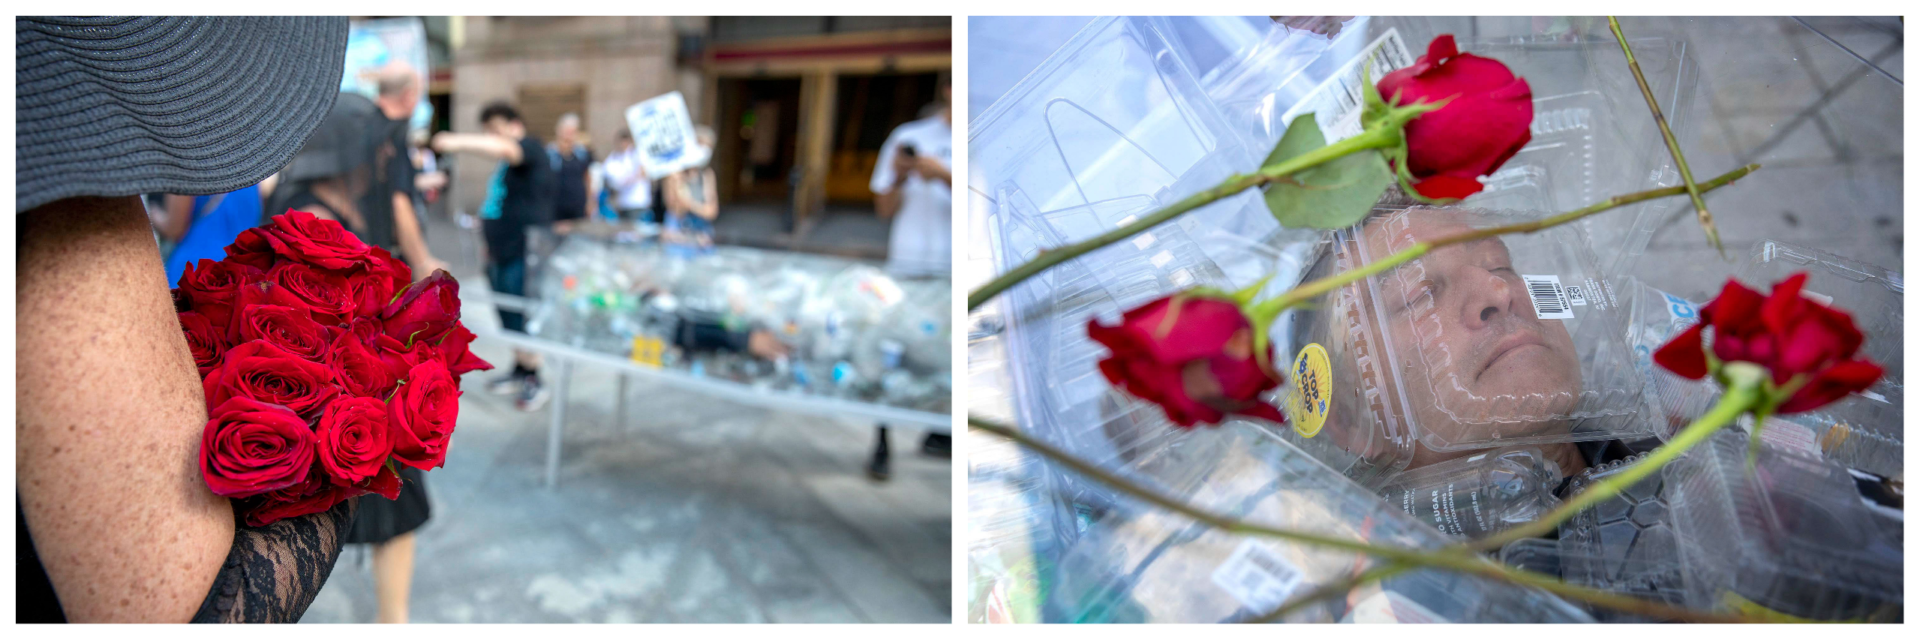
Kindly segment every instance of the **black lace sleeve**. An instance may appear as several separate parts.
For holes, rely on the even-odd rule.
[[[233,546],[208,596],[192,621],[198,623],[288,623],[298,621],[313,601],[334,567],[357,508],[358,498],[347,500],[325,512],[284,519],[259,528],[237,527]]]

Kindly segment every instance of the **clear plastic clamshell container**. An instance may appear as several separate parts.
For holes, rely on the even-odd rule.
[[[1583,551],[1572,548],[1563,541],[1532,538],[1514,541],[1502,548],[1499,555],[1501,563],[1521,569],[1558,577],[1571,584],[1599,588],[1683,607],[1682,595],[1673,588],[1682,573],[1677,565],[1656,566],[1639,560],[1630,560],[1620,565],[1628,575],[1650,580],[1646,582],[1616,581],[1601,583],[1591,582],[1593,576],[1583,575],[1578,567],[1603,561]],[[1600,606],[1574,603],[1585,608],[1599,623],[1641,623],[1661,621]]]
[[[1699,305],[1689,300],[1654,288],[1632,276],[1624,276],[1619,280],[1625,292],[1621,295],[1626,340],[1633,352],[1636,366],[1645,378],[1649,413],[1656,436],[1664,440],[1705,412],[1720,393],[1718,384],[1710,379],[1688,380],[1654,364],[1652,354],[1674,337],[1700,321]]]
[[[1664,469],[1682,561],[1692,574],[1687,590],[1689,607],[1816,620],[1882,622],[1900,621],[1903,614],[1903,518],[1900,513],[1865,501],[1847,469],[1810,455],[1770,445],[1760,447],[1757,459],[1749,467],[1747,435],[1731,429],[1722,431]]]
[[[1663,476],[1656,473],[1571,518],[1559,526],[1560,575],[1569,582],[1676,605],[1683,605],[1689,567],[1682,564],[1672,522],[1672,508]],[[1563,495],[1572,497],[1642,461],[1646,453],[1592,467],[1574,476]],[[1620,615],[1596,611],[1596,616]]]
[[[1275,144],[1295,116],[1312,112],[1330,140],[1357,134],[1362,68],[1370,61],[1374,81],[1392,70],[1411,65],[1433,37],[1452,32],[1461,51],[1499,60],[1530,83],[1535,100],[1530,142],[1484,181],[1486,189],[1464,201],[1469,206],[1555,213],[1579,208],[1618,194],[1677,185],[1680,180],[1635,81],[1623,63],[1618,43],[1600,26],[1597,35],[1473,38],[1457,19],[1377,16],[1352,19],[1334,37],[1276,25],[1253,44],[1186,42],[1188,50],[1240,45],[1240,52],[1210,70],[1200,81],[1234,131],[1260,149]],[[1686,39],[1644,34],[1630,39],[1638,63],[1677,136],[1685,133],[1699,77]],[[1598,247],[1610,248],[1598,265],[1610,278],[1620,275],[1645,249],[1666,208],[1654,202],[1631,205],[1577,222]]]
[[[1399,410],[1412,425],[1411,432],[1425,449],[1446,452],[1514,445],[1645,438],[1653,435],[1651,425],[1637,418],[1643,409],[1645,384],[1621,335],[1616,293],[1595,265],[1583,233],[1575,227],[1555,227],[1535,233],[1503,236],[1445,247],[1343,288],[1318,308],[1291,313],[1289,332],[1300,345],[1321,344],[1378,362],[1354,367],[1366,375],[1373,417]],[[1523,212],[1415,207],[1381,210],[1359,225],[1335,234],[1330,258],[1320,258],[1303,279],[1308,280],[1369,264],[1428,240],[1529,219]],[[1333,355],[1336,371],[1347,357]]]
[[[997,271],[1011,269],[1050,248],[1097,235],[1250,168],[1261,158],[1225,126],[1168,42],[1165,22],[1154,18],[1102,18],[1093,22],[971,125],[969,178],[975,215],[986,215]],[[1286,266],[1276,247],[1313,242],[1316,232],[1281,230],[1251,190],[1189,212],[1176,221],[1064,263],[1013,288],[995,300],[1002,312],[1017,421],[1021,427],[1091,462],[1179,490],[1196,480],[1199,468],[1182,464],[1184,443],[1205,434],[1179,430],[1155,407],[1114,390],[1095,365],[1107,350],[1085,336],[1089,319],[1113,322],[1125,310],[1178,291],[1202,285],[1230,289],[1247,286]],[[1102,504],[1112,497],[1106,488],[1064,475],[1057,489],[1070,499]]]
[[[1157,622],[1202,623],[1251,621],[1312,590],[1357,575],[1380,562],[1354,553],[1269,538],[1230,534],[1165,511],[1152,510],[1126,516],[1114,514],[1094,523],[1060,561],[1043,616],[1049,622]],[[1181,498],[1198,508],[1256,523],[1391,546],[1433,549],[1455,541],[1368,491],[1272,433],[1235,424],[1208,442],[1207,481]],[[1581,609],[1543,592],[1447,571],[1419,570],[1304,608],[1285,622],[1586,622],[1592,619]]]
[[[1889,477],[1903,476],[1904,422],[1903,334],[1904,330],[1903,281],[1899,272],[1812,249],[1770,239],[1756,243],[1735,275],[1744,284],[1765,294],[1775,283],[1801,271],[1809,274],[1801,294],[1849,313],[1866,338],[1859,354],[1886,368],[1881,380],[1866,390],[1807,413],[1774,416],[1771,420],[1808,430],[1821,453],[1840,464]]]

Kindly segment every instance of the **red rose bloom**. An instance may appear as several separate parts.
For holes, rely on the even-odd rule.
[[[355,301],[352,316],[377,318],[399,293],[405,290],[411,282],[411,269],[404,262],[378,247],[372,247],[366,260],[358,266],[345,272],[349,289]]]
[[[450,373],[457,378],[465,373],[476,370],[488,370],[494,368],[491,364],[479,358],[470,351],[470,344],[477,336],[460,324],[455,324],[434,348],[435,354],[447,367]]]
[[[313,321],[306,311],[289,307],[272,305],[250,305],[241,310],[238,320],[238,341],[243,343],[255,340],[263,340],[310,361],[325,363],[330,347],[331,339],[324,327]]]
[[[190,310],[200,313],[215,327],[224,331],[229,327],[233,310],[243,289],[264,279],[264,272],[247,265],[232,262],[201,259],[198,268],[191,264],[187,265],[175,290],[176,310]],[[180,299],[185,299],[185,309],[181,308]]]
[[[396,382],[406,380],[412,368],[428,359],[433,359],[433,348],[429,343],[419,342],[409,348],[403,345],[397,340],[384,334],[378,334],[368,343]]]
[[[271,243],[261,228],[250,228],[241,232],[225,250],[227,257],[220,262],[249,266],[264,273],[274,267],[277,260]]]
[[[210,410],[235,397],[249,398],[266,403],[283,405],[304,417],[316,417],[339,393],[331,369],[327,366],[306,360],[264,340],[256,340],[233,347],[226,353],[220,366],[212,370],[202,382]]]
[[[349,486],[374,477],[386,462],[392,451],[386,405],[378,399],[361,397],[339,399],[328,406],[315,428],[319,460],[335,485]]]
[[[315,321],[325,325],[340,325],[349,323],[358,304],[347,277],[318,270],[303,264],[294,262],[286,262],[277,265],[266,274],[267,278],[305,303],[310,310]]]
[[[365,261],[369,254],[369,248],[336,221],[322,220],[307,212],[290,210],[284,214],[275,216],[269,225],[261,228],[262,234],[277,255],[282,257],[325,269],[345,270]]]
[[[391,465],[382,464],[375,475],[353,486],[354,491],[351,495],[356,496],[371,493],[380,495],[390,500],[397,499],[401,485],[401,480]]]
[[[409,346],[416,341],[436,342],[458,323],[460,316],[460,304],[457,281],[443,270],[437,270],[430,276],[410,286],[382,312],[381,319],[385,334]]]
[[[390,365],[382,359],[376,348],[371,347],[352,331],[342,331],[334,340],[330,348],[327,363],[333,370],[336,382],[350,396],[370,398],[384,401],[392,391],[404,370],[396,373]]]
[[[1098,363],[1103,374],[1112,383],[1131,394],[1162,406],[1170,420],[1185,428],[1200,423],[1219,423],[1228,412],[1284,423],[1284,417],[1274,406],[1260,400],[1259,395],[1280,385],[1281,376],[1260,365],[1252,350],[1252,325],[1237,305],[1227,301],[1202,297],[1178,296],[1159,299],[1125,313],[1120,324],[1106,327],[1093,320],[1088,323],[1088,336],[1112,350],[1112,354]]]
[[[348,332],[352,333],[362,342],[372,345],[377,337],[383,335],[380,323],[376,318],[358,317],[351,321],[348,327]]]
[[[245,497],[289,487],[305,480],[315,457],[315,441],[313,433],[304,420],[285,407],[264,403],[245,397],[236,397],[219,404],[203,431],[200,462],[204,480],[212,492],[225,497]]]
[[[238,344],[249,340],[243,336],[243,321],[241,311],[249,307],[261,305],[287,307],[303,313],[310,313],[305,302],[288,290],[265,278],[263,274],[261,279],[241,287],[233,300],[227,324],[221,325],[226,329],[230,343]]]
[[[1418,58],[1414,65],[1388,73],[1376,84],[1381,97],[1396,106],[1454,98],[1442,108],[1419,115],[1404,128],[1408,148],[1407,169],[1416,180],[1414,188],[1428,198],[1464,198],[1483,189],[1476,177],[1492,173],[1529,142],[1533,108],[1529,84],[1497,60],[1458,52],[1452,35],[1441,35],[1432,41],[1426,54]]]
[[[227,348],[224,329],[215,329],[211,322],[198,312],[189,311],[178,314],[187,341],[200,373],[203,377],[220,363]]]
[[[249,527],[261,527],[282,519],[307,515],[326,511],[354,493],[352,489],[334,486],[327,481],[325,473],[315,466],[301,483],[276,491],[265,494],[259,503],[247,512],[246,520]]]
[[[1781,414],[1813,410],[1871,386],[1883,375],[1883,368],[1867,360],[1853,358],[1864,339],[1849,315],[1801,296],[1806,274],[1798,272],[1774,286],[1770,295],[1765,297],[1729,278],[1720,295],[1699,310],[1701,320],[1657,350],[1653,359],[1664,368],[1689,379],[1700,379],[1709,373],[1703,330],[1713,327],[1712,351],[1721,362],[1746,361],[1767,368],[1775,385],[1784,385],[1800,377],[1805,383],[1775,409]]]
[[[411,368],[389,406],[389,419],[394,445],[393,456],[402,463],[415,468],[425,470],[443,465],[448,441],[455,427],[460,392],[444,365],[438,359],[429,359]]]

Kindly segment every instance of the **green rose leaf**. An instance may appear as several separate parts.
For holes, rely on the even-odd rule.
[[[1282,178],[1267,187],[1265,198],[1269,210],[1283,226],[1294,228],[1338,229],[1350,226],[1363,219],[1395,177],[1380,152],[1368,150],[1350,154]],[[1325,146],[1326,142],[1313,116],[1309,113],[1296,117],[1263,165],[1271,166]]]

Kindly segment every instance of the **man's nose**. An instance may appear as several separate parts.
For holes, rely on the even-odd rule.
[[[1464,312],[1463,324],[1470,329],[1478,330],[1496,321],[1500,316],[1512,313],[1514,288],[1507,280],[1494,273],[1474,267],[1472,276],[1468,278],[1469,284]]]

